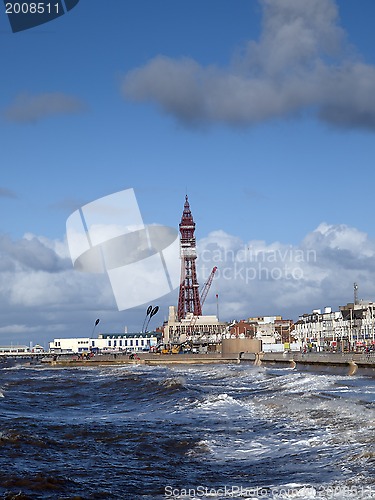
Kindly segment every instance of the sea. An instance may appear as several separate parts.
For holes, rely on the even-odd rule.
[[[251,363],[159,366],[132,365],[92,367],[86,365],[68,368],[20,364],[9,366],[0,362],[0,499],[76,499],[210,499],[375,499],[375,377],[322,372],[262,366],[256,367]]]

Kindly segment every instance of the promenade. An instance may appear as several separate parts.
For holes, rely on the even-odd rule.
[[[47,358],[52,365],[59,366],[82,366],[83,364],[91,366],[100,365],[129,364],[143,364],[153,366],[157,365],[206,364],[233,363],[251,363],[257,366],[267,366],[274,365],[291,367],[297,369],[326,369],[331,372],[333,368],[340,368],[343,373],[354,375],[360,369],[362,374],[364,369],[367,374],[375,375],[375,353],[328,353],[324,352],[318,353],[303,353],[297,352],[275,353],[261,353],[239,353],[223,355],[219,353],[201,354],[161,354],[139,353],[137,359],[129,359],[129,356],[120,354],[116,355],[111,354],[97,355],[91,358],[81,360],[74,356],[66,357],[62,356],[53,361],[53,358]]]
[[[369,353],[357,353],[353,352],[339,353],[322,352],[307,353],[295,352],[273,353],[269,352],[251,353],[246,352],[223,355],[219,353],[199,354],[165,354],[139,353],[132,359],[126,354],[119,353],[113,354],[99,354],[88,358],[75,355],[48,355],[33,357],[29,356],[25,357],[18,356],[7,359],[11,362],[34,365],[49,365],[53,367],[69,367],[84,366],[88,367],[131,364],[140,364],[152,366],[160,365],[213,364],[244,364],[248,363],[259,366],[289,367],[298,370],[306,370],[313,369],[330,372],[339,371],[344,374],[353,375],[359,373],[375,377],[375,352]]]

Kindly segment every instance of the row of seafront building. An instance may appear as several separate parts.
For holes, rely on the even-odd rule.
[[[349,303],[345,306],[340,306],[339,311],[334,311],[330,308],[326,307],[323,312],[317,309],[308,314],[303,314],[294,325],[294,334],[296,338],[305,343],[313,344],[316,350],[342,350],[375,349],[375,315],[374,313],[375,303],[361,300],[357,303]]]
[[[368,349],[375,349],[375,303],[361,300],[357,303],[349,303],[344,306],[340,306],[338,311],[334,311],[329,307],[325,307],[323,311],[315,308],[311,313],[302,314],[296,322],[289,319],[284,319],[280,316],[269,316],[251,317],[245,320],[235,321],[228,323],[219,322],[216,316],[203,316],[199,318],[188,317],[184,320],[178,321],[175,308],[171,305],[168,320],[164,326],[164,341],[169,342],[183,342],[187,340],[194,340],[211,344],[220,343],[223,338],[255,338],[262,341],[263,350],[280,350],[284,348],[297,350],[330,351],[350,351]]]
[[[191,342],[201,346],[204,351],[217,349],[223,339],[250,338],[261,340],[264,351],[279,351],[285,349],[323,351],[351,351],[367,349],[375,349],[375,303],[361,300],[358,304],[351,303],[340,307],[338,312],[327,307],[322,311],[318,308],[309,313],[301,315],[297,322],[277,316],[265,316],[251,317],[245,320],[226,322],[220,322],[215,315],[195,317],[190,316],[178,321],[175,307],[170,305],[168,320],[164,324],[161,331],[144,333],[100,334],[97,339],[86,338],[54,339],[49,346],[51,352],[57,352],[118,351],[128,351],[137,352],[151,349],[162,342],[169,344]]]
[[[375,350],[375,302],[361,301],[341,306],[337,312],[328,307],[323,310],[316,309],[309,313],[301,315],[296,323],[278,316],[251,317],[245,320],[226,322],[220,322],[216,316],[189,317],[178,321],[174,305],[169,308],[169,317],[160,331],[143,333],[103,333],[94,338],[85,337],[57,338],[49,343],[49,351],[53,353],[118,352],[124,351],[135,352],[151,350],[162,342],[171,344],[175,343],[192,342],[201,346],[202,350],[217,350],[223,339],[248,338],[261,340],[264,351],[279,351],[285,349],[323,351],[351,351],[369,349]],[[0,350],[0,355],[24,354],[44,351],[40,345],[32,349],[27,346],[2,346]]]

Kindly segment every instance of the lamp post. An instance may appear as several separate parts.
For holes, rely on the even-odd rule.
[[[142,327],[141,333],[145,333],[144,332],[146,321],[148,317],[152,311],[152,305],[149,305],[147,309],[146,314]]]
[[[100,320],[101,319],[96,319],[95,323],[94,324],[93,331],[92,329],[92,334],[91,336],[93,337],[96,326],[99,324]]]
[[[150,321],[153,316],[158,312],[159,308],[159,306],[155,306],[151,311],[149,314],[149,318],[146,324],[145,328],[145,332],[147,332],[147,329]]]

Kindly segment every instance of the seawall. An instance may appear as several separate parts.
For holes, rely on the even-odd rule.
[[[57,357],[47,356],[38,362],[57,367],[69,367],[84,366],[88,367],[131,364],[142,364],[151,366],[162,365],[182,365],[244,363],[250,363],[256,366],[290,367],[296,370],[315,370],[352,375],[357,373],[370,376],[375,376],[375,353],[366,354],[348,353],[303,353],[297,352],[273,353],[267,352],[251,353],[228,354],[223,357],[220,353],[200,354],[158,354],[140,353],[136,359],[130,359],[128,355],[119,354],[115,355],[111,354],[97,355],[88,359],[80,359],[75,356],[69,356],[61,355]]]
[[[77,356],[69,356],[59,355],[56,360],[52,357],[47,357],[42,360],[43,363],[48,363],[52,366],[92,366],[113,365],[136,364],[141,364],[153,366],[158,365],[205,364],[214,364],[239,363],[238,355],[234,355],[227,357],[222,357],[220,353],[204,354],[165,354],[167,355],[157,354],[139,353],[135,359],[130,359],[128,355],[119,354],[115,355],[111,354],[97,355],[91,358],[85,359],[77,359]]]
[[[308,353],[294,352],[278,353],[262,352],[260,353],[242,353],[240,356],[241,362],[252,362],[258,366],[268,366],[273,365],[284,366],[286,365],[297,370],[309,369],[313,368],[318,370],[331,372],[336,371],[344,372],[349,375],[355,375],[359,370],[361,374],[375,376],[375,353],[328,353],[324,352],[318,353]]]

